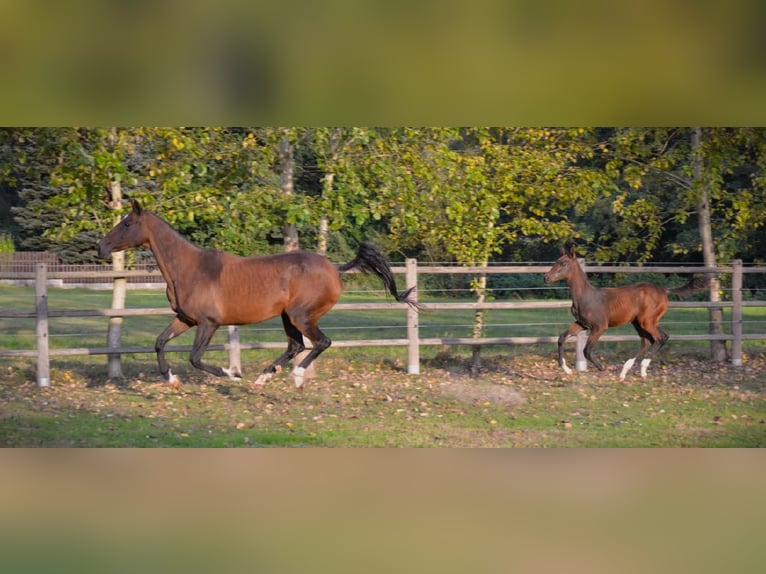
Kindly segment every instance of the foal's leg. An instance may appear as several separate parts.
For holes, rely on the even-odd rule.
[[[662,348],[669,338],[669,335],[657,325],[642,325],[640,326],[634,325],[644,340],[649,340],[643,345],[637,358],[642,357],[640,374],[642,378],[646,379],[648,367],[656,353]],[[651,340],[651,346],[647,343]]]
[[[559,364],[567,375],[569,375],[573,372],[567,365],[564,356],[564,350],[563,346],[565,342],[569,337],[578,333],[585,329],[580,324],[575,322],[570,325],[560,336],[558,340],[558,360]]]
[[[292,323],[287,313],[283,312],[282,317],[283,326],[288,338],[288,348],[283,354],[264,370],[260,376],[254,381],[253,385],[263,385],[268,381],[299,353],[305,349],[301,332]]]
[[[589,360],[599,371],[603,371],[604,367],[602,363],[594,357],[592,355],[593,350],[599,338],[606,330],[606,326],[593,326],[590,331],[583,352],[587,360]]]
[[[636,356],[629,359],[624,363],[623,368],[619,376],[619,380],[623,381],[635,362],[635,361],[644,356],[649,348],[656,341],[649,332],[642,328],[638,323],[634,322],[633,324],[641,339],[641,346]],[[645,377],[648,366],[651,359],[642,359],[641,364],[641,376]]]
[[[160,334],[156,340],[155,347],[160,373],[172,384],[176,384],[180,383],[180,379],[171,371],[168,364],[165,359],[164,353],[164,349],[168,341],[185,332],[192,326],[184,322],[177,316],[176,316],[167,328]]]

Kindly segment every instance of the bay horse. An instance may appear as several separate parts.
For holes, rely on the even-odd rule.
[[[596,288],[588,280],[577,259],[574,246],[567,254],[562,246],[561,256],[543,277],[546,284],[564,280],[568,283],[572,300],[571,312],[575,320],[558,338],[558,362],[567,375],[573,372],[567,365],[563,353],[563,345],[568,338],[584,330],[590,330],[584,350],[585,357],[599,370],[604,370],[603,364],[592,355],[595,344],[607,328],[632,323],[641,340],[641,346],[636,356],[627,360],[624,364],[619,377],[623,381],[636,361],[640,359],[640,376],[646,379],[648,367],[653,357],[669,339],[669,335],[658,324],[668,307],[668,292],[682,297],[703,290],[709,282],[692,279],[687,285],[672,289],[667,289],[648,283],[639,283],[609,288]]]
[[[414,287],[399,294],[390,268],[382,253],[372,243],[362,242],[354,260],[337,267],[324,257],[310,252],[296,251],[264,256],[241,257],[220,250],[200,248],[186,239],[156,214],[142,208],[136,200],[130,199],[132,210],[97,243],[99,256],[106,259],[112,252],[145,245],[152,251],[167,286],[166,294],[176,316],[156,340],[155,348],[160,372],[171,384],[178,385],[181,381],[170,369],[164,355],[164,349],[168,341],[197,326],[190,361],[194,367],[216,376],[227,375],[238,380],[242,375],[235,367],[223,368],[204,363],[202,357],[216,330],[223,325],[240,325],[258,323],[280,315],[288,341],[287,350],[261,373],[253,384],[263,385],[304,349],[303,335],[311,341],[313,349],[292,371],[297,388],[302,388],[306,369],[332,342],[317,326],[317,322],[339,299],[342,289],[339,273],[355,268],[378,276],[395,299],[417,308],[417,304],[410,297]]]

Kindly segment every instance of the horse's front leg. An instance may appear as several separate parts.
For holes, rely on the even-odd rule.
[[[559,365],[564,371],[568,375],[572,374],[573,370],[567,366],[564,354],[564,344],[568,338],[578,333],[584,329],[579,323],[572,323],[560,336],[558,340],[558,361]]]
[[[163,377],[172,384],[176,385],[180,383],[180,379],[170,369],[164,355],[164,349],[168,341],[187,331],[192,326],[182,321],[177,315],[167,328],[156,338],[155,348],[159,369]]]

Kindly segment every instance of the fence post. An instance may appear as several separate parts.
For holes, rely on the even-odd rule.
[[[587,371],[587,360],[584,354],[584,350],[587,340],[588,335],[587,331],[581,331],[576,335],[575,356],[575,367],[576,371],[581,372]],[[585,266],[585,258],[578,258],[578,263],[584,272]]]
[[[46,263],[39,263],[36,267],[35,281],[36,319],[36,328],[37,350],[38,357],[37,366],[37,381],[38,387],[48,387],[50,383],[49,346],[48,321],[47,267]]]
[[[242,372],[241,365],[240,343],[239,332],[239,327],[235,325],[228,325],[229,351],[229,369],[233,372]]]
[[[733,270],[732,277],[732,305],[731,326],[733,338],[732,345],[732,365],[736,367],[742,366],[743,362],[742,353],[742,322],[743,318],[742,299],[743,273],[743,264],[742,260],[734,260],[732,263]]]
[[[420,374],[419,331],[419,317],[417,309],[407,306],[407,319],[408,357],[407,361],[408,365],[407,369],[409,374]],[[409,257],[406,261],[406,289],[415,288],[412,292],[411,297],[412,301],[417,301],[418,297],[417,288],[417,260]]]
[[[107,334],[107,347],[114,349],[118,349],[121,345],[121,340],[122,328],[124,320],[123,316],[113,316],[109,318]],[[124,309],[127,295],[127,279],[124,277],[116,277],[113,279],[112,302],[111,309]],[[123,374],[121,358],[121,354],[115,352],[107,355],[107,377],[111,379],[114,378],[123,378]],[[125,255],[123,251],[112,253],[112,267],[114,271],[125,271]]]
[[[575,369],[579,372],[587,371],[587,360],[584,354],[584,349],[587,342],[588,332],[584,330],[576,334],[575,351]]]

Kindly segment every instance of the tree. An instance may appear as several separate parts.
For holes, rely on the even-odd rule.
[[[264,250],[281,225],[277,220],[286,207],[279,194],[278,176],[274,171],[275,151],[267,139],[266,131],[234,128],[137,128],[112,130],[72,128],[43,129],[15,130],[15,170],[4,178],[20,188],[22,203],[13,212],[22,230],[23,246],[32,249],[53,249],[65,260],[88,261],[96,258],[93,244],[113,224],[109,208],[110,174],[116,174],[125,193],[139,198],[148,208],[156,210],[181,232],[200,244],[248,254]]]
[[[523,236],[535,236],[546,241],[561,241],[576,237],[578,232],[569,217],[570,213],[586,210],[609,184],[602,172],[578,166],[578,162],[593,154],[592,135],[586,130],[478,128],[441,129],[402,129],[385,141],[387,156],[392,159],[381,180],[381,192],[391,210],[391,231],[394,236],[414,236],[425,245],[444,249],[449,256],[462,264],[484,266],[509,242]],[[471,285],[480,303],[486,295],[486,276],[476,276]],[[472,336],[481,337],[483,330],[483,313],[477,312]],[[479,355],[476,346],[473,365],[478,369]]]
[[[283,132],[279,141],[279,163],[280,187],[285,200],[288,204],[293,202],[295,197],[294,184],[294,168],[295,164],[294,155],[294,145],[291,130],[285,128],[279,131]],[[299,249],[299,237],[295,222],[287,220],[284,224],[284,247],[285,251],[293,251]]]
[[[374,161],[373,157],[366,154],[370,140],[374,137],[373,131],[366,128],[325,127],[311,129],[310,144],[316,159],[317,167],[322,171],[321,184],[321,197],[318,203],[318,216],[319,222],[317,244],[317,251],[322,254],[327,253],[330,230],[341,230],[351,214],[349,208],[354,215],[357,223],[366,218],[366,213],[362,216],[365,204],[362,198],[367,195],[361,183],[358,166],[366,160]]]
[[[644,214],[643,218],[632,217],[632,225],[619,233],[611,251],[604,249],[602,253],[620,254],[636,242],[629,237],[639,237],[648,229],[651,240],[645,243],[646,257],[659,252],[661,243],[668,246],[667,256],[674,258],[698,253],[707,266],[715,266],[717,261],[741,257],[766,222],[766,199],[764,195],[764,166],[766,162],[766,132],[762,129],[698,128],[678,129],[638,129],[616,130],[610,141],[611,157],[607,164],[607,172],[625,185],[613,201],[614,211],[626,219],[639,212]],[[725,347],[722,341],[712,341],[711,356],[716,361],[725,360]],[[713,309],[710,317],[711,333],[721,332],[722,311]],[[710,290],[710,301],[720,301],[720,283],[713,277]]]

